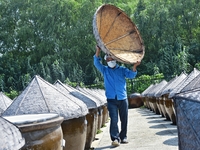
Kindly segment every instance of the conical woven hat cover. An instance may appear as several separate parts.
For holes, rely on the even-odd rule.
[[[108,4],[104,4],[97,9],[94,15],[93,22],[93,32],[98,45],[104,53],[111,54],[113,58],[120,62],[128,64],[132,64],[142,60],[144,56],[145,51],[143,42],[139,32],[136,26],[131,20],[123,11],[116,7],[112,5]]]
[[[0,92],[0,116],[2,112],[3,113],[10,105],[13,101],[7,96],[2,92]]]
[[[0,142],[0,149],[3,150],[14,150],[18,149],[17,150],[23,147],[25,143],[25,139],[23,138],[21,133],[18,127],[12,123],[5,119],[1,117],[0,118],[0,132],[1,130],[0,139],[1,139]]]
[[[62,91],[57,88],[53,85],[40,77],[40,76],[36,75],[29,84],[22,92],[12,103],[8,108],[4,111],[3,116],[10,116],[14,115],[31,114],[52,113],[56,113],[65,118],[63,119],[65,120],[70,120],[68,119],[78,118],[86,115],[88,112],[87,106],[81,101],[77,101],[70,97]]]

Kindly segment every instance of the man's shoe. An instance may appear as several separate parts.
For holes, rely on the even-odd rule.
[[[112,142],[112,146],[116,147],[120,145],[119,141],[116,139]]]
[[[124,138],[121,142],[121,143],[125,144],[129,143],[128,142],[127,138]]]

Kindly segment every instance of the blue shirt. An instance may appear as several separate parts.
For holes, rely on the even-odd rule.
[[[135,72],[124,67],[118,65],[113,69],[107,66],[105,66],[101,63],[101,59],[100,57],[96,57],[96,55],[94,55],[94,64],[97,69],[101,72],[104,78],[104,83],[106,94],[107,99],[113,99],[122,100],[127,99],[126,82],[126,78],[133,79],[137,75],[137,71]]]

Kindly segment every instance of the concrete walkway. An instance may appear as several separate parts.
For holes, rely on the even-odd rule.
[[[102,132],[102,133],[96,135],[97,140],[96,140],[92,143],[92,147],[96,150],[108,150],[112,149],[119,150],[178,150],[178,141],[177,126],[171,124],[171,121],[166,121],[165,118],[161,117],[161,115],[158,115],[148,109],[144,108],[137,108],[133,109],[129,109],[128,136],[127,134],[129,142],[128,144],[122,144],[118,147],[113,147],[111,146],[111,142],[109,134],[109,120],[107,124],[106,122],[106,127],[101,128]]]

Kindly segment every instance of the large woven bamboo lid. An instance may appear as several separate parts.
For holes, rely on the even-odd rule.
[[[113,58],[120,62],[128,64],[132,64],[142,60],[144,56],[145,52],[143,41],[138,30],[136,26],[131,20],[123,11],[116,7],[112,5],[108,4],[104,4],[97,9],[94,15],[93,22],[93,32],[98,45],[104,53],[111,54]]]

